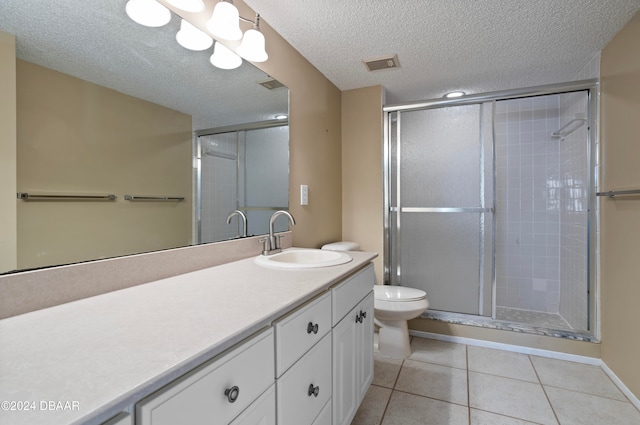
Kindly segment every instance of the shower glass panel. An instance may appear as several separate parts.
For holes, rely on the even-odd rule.
[[[391,259],[389,277],[392,284],[404,285],[425,290],[430,303],[430,309],[478,315],[491,315],[493,259],[492,250],[493,219],[492,214],[492,167],[491,104],[475,104],[394,113],[395,121],[391,124],[390,167],[390,233]]]
[[[589,330],[589,258],[588,233],[590,192],[589,127],[587,122],[589,102],[588,90],[551,95],[496,101],[496,180],[497,184],[496,275],[497,295],[496,318],[513,322],[525,322],[546,328],[581,330]]]

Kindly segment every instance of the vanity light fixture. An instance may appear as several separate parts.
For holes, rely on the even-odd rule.
[[[219,1],[214,8],[213,14],[207,25],[208,29],[215,38],[231,41],[236,41],[242,39],[242,32],[239,27],[239,20],[240,18],[238,10],[231,2],[223,1]]]
[[[203,11],[205,8],[204,2],[201,0],[167,0],[167,4],[168,3],[182,10],[193,13],[197,13]]]
[[[455,98],[460,97],[465,95],[466,93],[462,91],[452,91],[454,92],[450,92],[444,95],[443,97],[448,98]]]
[[[218,68],[227,70],[232,69],[238,68],[242,63],[242,58],[241,58],[231,50],[219,42],[216,42],[214,48],[214,52],[210,59],[211,63]]]
[[[268,56],[265,49],[265,39],[259,28],[260,15],[256,14],[255,21],[241,17],[237,9],[233,4],[231,0],[220,0],[215,7],[212,16],[207,25],[207,28],[215,38],[230,41],[237,41],[243,39],[236,51],[241,57],[249,61],[256,62],[263,62],[267,60]],[[244,37],[239,26],[240,21],[253,24],[252,28],[246,31]]]
[[[247,60],[253,62],[265,62],[268,58],[265,48],[265,36],[260,32],[259,25],[259,15],[257,14],[252,28],[246,31],[242,39],[242,43],[237,50],[238,55]]]
[[[153,27],[160,27],[166,25],[171,19],[171,12],[164,6],[159,3],[155,0],[129,0],[126,5],[125,8],[127,15],[135,22],[144,26]]]
[[[203,32],[187,21],[183,19],[181,22],[181,26],[179,31],[176,35],[176,39],[180,45],[190,50],[199,51],[205,50],[209,48],[213,45],[213,39],[207,34]]]

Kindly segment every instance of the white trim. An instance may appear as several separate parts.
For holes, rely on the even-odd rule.
[[[631,391],[615,374],[606,364],[603,360],[601,366],[603,370],[615,384],[624,394],[637,409],[640,410],[640,401]]]
[[[464,344],[474,346],[496,349],[561,360],[570,361],[596,366],[600,366],[605,373],[637,409],[640,410],[640,400],[617,376],[606,364],[602,359],[553,351],[515,345],[482,340],[464,337],[454,336],[413,330],[409,330],[410,335],[428,339]]]
[[[460,343],[469,345],[502,350],[562,360],[569,361],[598,366],[602,366],[602,360],[598,358],[571,354],[522,346],[488,341],[463,337],[446,335],[420,331],[410,330],[410,335],[448,342]]]

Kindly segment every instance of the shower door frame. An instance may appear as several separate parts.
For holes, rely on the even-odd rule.
[[[549,95],[580,91],[587,91],[588,103],[587,159],[589,168],[588,197],[589,210],[587,221],[587,289],[588,299],[587,314],[588,332],[563,332],[585,340],[599,341],[600,334],[599,317],[599,291],[597,283],[597,229],[598,217],[596,205],[596,192],[599,172],[598,165],[599,82],[597,78],[563,83],[468,95],[452,99],[435,99],[399,104],[387,105],[383,107],[383,196],[384,200],[383,213],[384,236],[383,245],[383,264],[384,284],[389,285],[391,281],[391,248],[390,237],[392,226],[399,223],[391,223],[391,186],[392,178],[391,174],[392,160],[391,145],[392,137],[391,114],[412,111],[441,108],[451,106],[493,103],[492,130],[492,139],[491,148],[493,159],[493,207],[496,203],[495,112],[495,101]],[[490,317],[470,314],[447,312],[428,312],[429,317],[452,322],[468,321],[470,324],[494,326],[501,321],[496,320],[496,215],[494,212],[492,241],[493,251],[492,280],[492,313]],[[519,324],[519,328],[526,332],[527,328],[526,324]]]

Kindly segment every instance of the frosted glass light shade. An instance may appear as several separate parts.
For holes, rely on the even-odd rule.
[[[207,25],[208,28],[215,38],[232,41],[240,40],[242,37],[242,32],[239,27],[239,13],[236,7],[232,4],[225,1],[219,1],[215,7],[212,16]]]
[[[197,13],[203,11],[205,7],[203,0],[167,0],[168,3],[180,9],[188,12]]]
[[[210,59],[211,63],[218,68],[223,69],[234,69],[238,67],[242,64],[242,58],[237,55],[232,51],[225,46],[218,42],[216,42],[214,48],[214,52]]]
[[[190,23],[183,19],[181,22],[181,26],[180,30],[176,35],[177,40],[180,45],[188,49],[196,51],[201,51],[210,48],[213,44],[213,39],[208,35],[200,30]]]
[[[134,21],[139,24],[150,27],[159,27],[167,24],[171,19],[171,12],[164,6],[159,3],[155,0],[129,0],[126,5],[125,8],[127,15]]]
[[[246,31],[243,37],[241,45],[238,47],[237,52],[242,58],[252,62],[263,62],[267,60],[268,56],[265,49],[265,39],[263,34],[258,29],[251,29]]]

